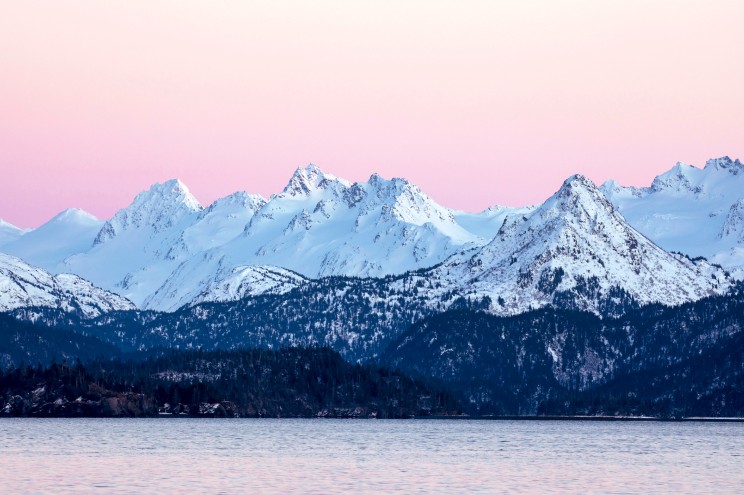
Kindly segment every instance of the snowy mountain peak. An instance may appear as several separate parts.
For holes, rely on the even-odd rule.
[[[651,190],[656,192],[667,190],[678,192],[691,192],[698,193],[702,190],[696,183],[700,174],[701,170],[693,166],[685,164],[681,162],[677,162],[674,167],[668,171],[656,177],[652,183]]]
[[[5,228],[19,230],[19,231],[22,230],[9,222],[6,221],[1,218],[0,219],[0,228]]]
[[[423,192],[414,184],[403,178],[384,179],[379,174],[372,174],[367,185],[373,199],[367,202],[366,209],[370,211],[376,211],[379,207],[382,221],[395,219],[414,225],[422,225],[428,222],[432,222],[441,226],[445,224],[456,224],[452,211],[440,206],[431,198]]]
[[[575,175],[568,178],[557,192],[528,215],[510,215],[506,216],[496,238],[502,240],[521,232],[520,236],[534,237],[539,232],[543,241],[553,235],[563,236],[562,232],[566,230],[579,233],[594,234],[611,224],[616,238],[624,236],[628,228],[622,218],[615,211],[613,206],[591,180],[582,175]]]
[[[611,201],[616,194],[621,193],[626,190],[636,190],[636,188],[627,188],[621,185],[614,179],[610,179],[603,183],[598,189]]]
[[[62,223],[85,224],[95,224],[101,222],[98,218],[84,210],[77,208],[69,208],[64,210],[51,219],[48,223]]]
[[[582,175],[577,174],[568,178],[554,195],[546,201],[544,205],[538,208],[536,211],[542,214],[550,210],[555,209],[559,215],[568,212],[585,217],[596,216],[601,210],[610,213],[614,213],[614,208],[597,186],[589,179]]]
[[[670,170],[656,177],[651,186],[650,192],[658,192],[662,191],[686,194],[690,192],[697,194],[704,192],[711,183],[721,179],[721,171],[723,176],[738,175],[744,171],[744,165],[738,160],[733,160],[727,156],[706,161],[706,166],[702,169],[679,162]]]
[[[190,214],[201,211],[202,207],[185,185],[179,179],[174,179],[161,183],[156,183],[147,190],[138,194],[129,206],[118,211],[111,220],[107,221],[95,239],[94,244],[100,244],[131,228],[150,228],[156,232],[164,230],[173,226],[184,217]]]
[[[222,198],[216,200],[207,208],[203,211],[202,216],[206,213],[211,212],[230,205],[242,207],[254,211],[254,212],[266,203],[266,199],[260,195],[256,194],[250,194],[244,191],[238,191]]]
[[[328,188],[330,186],[336,186],[340,185],[345,188],[351,184],[347,181],[323,172],[319,167],[311,163],[304,168],[298,167],[283,191],[283,195],[288,196],[308,196],[316,191]]]
[[[561,195],[563,191],[576,191],[581,190],[592,191],[596,191],[597,189],[596,185],[589,179],[583,175],[579,174],[576,174],[571,176],[565,180],[562,186],[556,194]]]
[[[727,156],[717,158],[706,161],[705,170],[727,170],[732,173],[735,174],[741,173],[744,169],[744,165],[738,159],[734,160]]]
[[[0,246],[7,244],[16,240],[26,233],[26,231],[17,227],[14,225],[1,219],[0,220]]]
[[[622,297],[623,291],[641,304],[660,301],[666,304],[679,304],[685,301],[698,299],[727,287],[724,274],[703,264],[698,266],[686,259],[679,259],[663,250],[630,226],[592,182],[583,175],[569,177],[555,194],[535,210],[524,215],[511,215],[506,218],[496,237],[488,244],[475,253],[465,252],[450,259],[441,270],[454,280],[468,280],[472,291],[489,295],[493,301],[500,297],[505,301],[497,310],[501,312],[516,313],[568,298],[579,308],[596,312],[600,301],[612,297]]]
[[[40,267],[53,273],[58,273],[65,270],[60,264],[70,256],[90,248],[93,244],[94,239],[104,223],[89,213],[77,208],[70,208],[61,212],[45,223],[37,228],[28,232],[3,246],[2,251],[8,254],[20,257],[31,265]]]
[[[154,196],[156,197],[148,200],[170,200],[182,204],[187,208],[193,211],[200,211],[202,207],[184,183],[178,179],[171,179],[161,184],[159,183],[154,184],[148,191],[139,194],[147,198],[151,198]]]

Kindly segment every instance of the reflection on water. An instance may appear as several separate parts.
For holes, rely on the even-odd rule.
[[[64,419],[0,419],[0,492],[10,493],[343,493],[744,493],[744,423],[658,423],[531,421],[379,420],[276,420],[268,419],[212,420],[171,418],[142,420]]]

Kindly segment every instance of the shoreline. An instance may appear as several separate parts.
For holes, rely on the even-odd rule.
[[[419,416],[404,418],[338,417],[320,417],[316,416],[302,417],[222,417],[161,414],[153,416],[37,416],[10,416],[0,415],[0,422],[4,419],[99,419],[107,420],[112,419],[211,419],[223,420],[238,419],[269,420],[374,420],[381,419],[397,421],[416,420],[445,420],[468,421],[544,421],[548,422],[561,421],[590,422],[662,422],[685,423],[744,423],[744,417],[703,417],[669,418],[641,416],[537,416],[533,415],[525,416],[514,415],[496,416]]]
[[[415,419],[460,420],[501,421],[580,421],[603,422],[689,422],[710,423],[714,422],[723,423],[744,423],[744,417],[696,417],[670,418],[646,416],[555,416],[547,415],[543,416],[531,415],[515,415],[493,416],[485,415],[487,416],[436,416],[418,417]]]

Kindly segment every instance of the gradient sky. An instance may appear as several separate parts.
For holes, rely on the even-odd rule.
[[[725,155],[744,157],[744,1],[731,1],[383,1],[242,2],[234,1],[21,1],[0,3],[0,217],[22,227],[35,227],[66,207],[81,207],[105,219],[153,182],[180,177],[203,204],[240,189],[265,195],[280,191],[296,167],[313,161],[331,174],[362,181],[372,173],[409,178],[444,206],[476,211],[493,204],[521,205],[544,200],[572,173],[582,172],[598,183],[612,177],[625,184],[644,185],[679,160],[701,166],[707,158]]]

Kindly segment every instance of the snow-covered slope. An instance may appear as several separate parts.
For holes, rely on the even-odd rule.
[[[257,212],[241,236],[225,247],[225,253],[251,253],[250,257],[242,257],[242,262],[281,266],[310,277],[333,275],[377,276],[429,266],[441,261],[462,245],[486,242],[458,225],[451,211],[438,205],[414,185],[402,179],[386,180],[374,174],[368,182],[352,184],[324,173],[312,165],[304,169],[298,169],[283,192],[273,197]]]
[[[86,318],[95,317],[110,310],[130,310],[136,308],[131,302],[120,296],[94,286],[76,275],[62,274],[54,276],[39,268],[33,267],[15,257],[0,253],[0,311],[7,311],[22,307],[32,306],[57,308],[76,313]]]
[[[5,245],[18,239],[27,232],[1,219],[0,220],[0,247]]]
[[[497,205],[490,207],[479,213],[475,213],[460,211],[453,211],[454,217],[457,223],[468,231],[485,239],[491,239],[496,235],[504,220],[509,215],[524,215],[529,213],[534,210],[537,206],[531,206],[516,208]]]
[[[86,251],[92,247],[94,239],[100,230],[104,222],[81,209],[74,208],[63,211],[41,226],[27,233],[13,242],[2,247],[3,252],[22,258],[28,263],[42,268],[53,273],[58,273],[63,270],[62,265],[63,261],[71,255]]]
[[[656,302],[673,305],[725,291],[730,286],[723,272],[704,262],[694,263],[689,259],[666,252],[630,226],[592,182],[579,174],[568,179],[556,194],[530,214],[507,216],[494,239],[484,247],[456,255],[434,270],[436,278],[444,281],[444,287],[460,286],[461,291],[476,298],[488,295],[493,302],[492,310],[497,313],[513,314],[554,302],[557,297],[571,296],[572,305],[595,312],[601,300],[624,297],[619,287],[640,304]]]
[[[185,229],[182,237],[183,249],[188,252],[195,253],[223,245],[241,234],[257,210],[267,202],[264,198],[258,195],[251,195],[244,192],[237,192],[224,198],[219,199],[201,212],[193,224]]]
[[[612,181],[605,183],[601,189],[608,198],[634,227],[666,250],[681,252],[693,257],[704,256],[712,262],[721,264],[739,278],[744,278],[744,244],[741,202],[744,198],[744,165],[738,160],[723,157],[709,160],[703,169],[679,163],[669,171],[655,178],[651,186],[645,188],[623,187]]]
[[[296,273],[280,268],[267,266],[249,265],[232,268],[228,274],[216,276],[214,281],[202,289],[201,293],[189,301],[192,304],[211,301],[232,301],[244,298],[248,296],[268,293],[273,294],[282,294],[304,283],[308,280]]]
[[[63,266],[64,271],[74,273],[104,288],[126,297],[139,306],[147,296],[155,292],[177,266],[179,259],[183,257],[181,240],[184,230],[198,219],[202,208],[183,183],[176,179],[160,184],[155,184],[148,190],[137,195],[131,205],[119,211],[105,223],[97,234],[90,248],[66,259]]]

